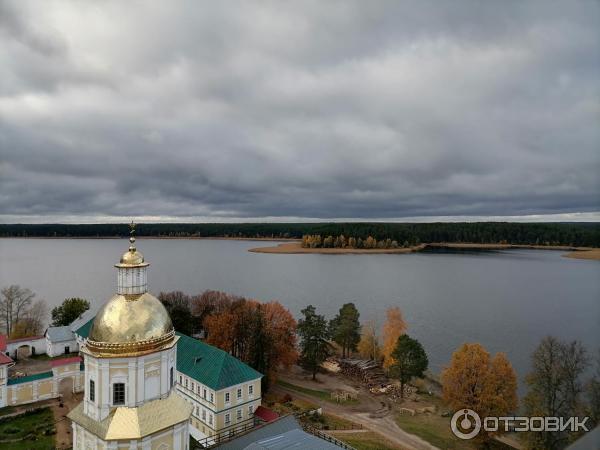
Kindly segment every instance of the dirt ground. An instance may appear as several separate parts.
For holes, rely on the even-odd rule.
[[[64,449],[70,449],[72,446],[72,433],[71,422],[66,416],[70,410],[82,401],[83,393],[72,393],[68,392],[63,395],[63,404],[62,408],[58,402],[51,407],[56,424],[56,448],[61,450]]]
[[[24,357],[16,361],[15,365],[9,368],[9,377],[13,376],[18,372],[28,375],[44,372],[51,370],[51,365],[49,360],[44,360]]]
[[[288,393],[293,397],[316,404],[323,408],[324,412],[361,424],[366,428],[386,437],[389,441],[403,449],[414,450],[432,450],[436,448],[419,437],[406,432],[399,427],[395,420],[396,409],[398,405],[390,402],[386,396],[377,396],[371,393],[359,383],[337,374],[319,374],[316,382],[299,367],[296,366],[280,378],[284,381],[305,388],[324,391],[343,390],[358,393],[358,398],[356,402],[346,403],[336,403],[320,399],[305,393],[287,389],[280,385],[276,385],[272,388],[274,393],[282,395]],[[430,406],[421,401],[417,407]],[[401,405],[410,407],[415,405]]]

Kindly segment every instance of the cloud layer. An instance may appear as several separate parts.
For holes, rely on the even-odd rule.
[[[600,145],[600,3],[594,2],[369,2],[358,1],[248,2],[52,2],[0,1],[0,220],[24,222],[36,217],[68,218],[152,216],[217,220],[299,218],[376,218],[549,215],[600,211],[599,155]]]

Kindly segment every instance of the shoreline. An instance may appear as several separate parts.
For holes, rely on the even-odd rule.
[[[406,248],[374,249],[339,248],[301,248],[301,240],[296,238],[254,237],[226,237],[204,236],[137,236],[137,240],[225,240],[271,242],[280,242],[278,245],[252,248],[247,251],[254,253],[277,254],[408,254],[420,252],[428,248],[475,250],[498,250],[521,249],[549,250],[564,251],[563,257],[585,260],[600,260],[600,248],[568,246],[563,245],[551,246],[527,244],[491,244],[469,243],[428,243]],[[33,239],[82,240],[115,240],[126,239],[126,236],[0,236],[0,240],[5,239]]]
[[[300,241],[282,243],[275,246],[252,248],[247,251],[255,253],[280,254],[407,254],[420,252],[428,248],[448,249],[479,250],[499,250],[520,249],[553,250],[569,252],[562,255],[570,258],[592,260],[600,260],[600,249],[588,247],[558,246],[525,245],[515,244],[487,244],[465,243],[430,243],[406,248],[388,249],[366,249],[344,248],[306,248],[302,247]]]

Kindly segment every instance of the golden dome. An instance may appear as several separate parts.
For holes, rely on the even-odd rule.
[[[144,258],[142,254],[134,248],[132,250],[131,248],[121,256],[119,266],[135,266],[144,264]]]
[[[149,293],[132,295],[124,295],[118,294],[112,297],[100,310],[93,321],[87,344],[88,349],[94,353],[110,355],[123,354],[131,355],[149,353],[164,347],[173,342],[174,338],[174,329],[168,313],[160,301]]]

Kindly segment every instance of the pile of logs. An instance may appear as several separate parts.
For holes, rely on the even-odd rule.
[[[388,384],[389,382],[379,362],[373,360],[351,359],[343,359],[339,361],[340,372],[346,376],[362,381],[367,387],[382,386]]]

